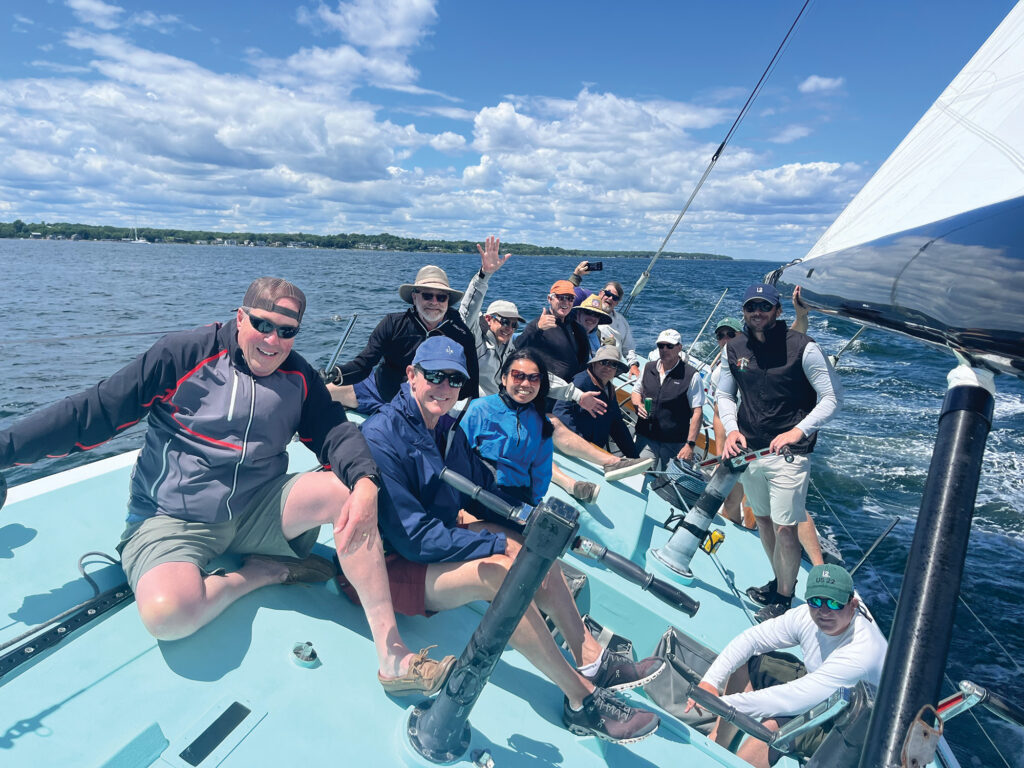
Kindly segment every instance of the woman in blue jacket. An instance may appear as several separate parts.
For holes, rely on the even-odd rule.
[[[470,446],[495,472],[497,484],[507,493],[531,504],[538,504],[546,493],[552,477],[553,444],[552,439],[553,428],[544,411],[549,387],[548,372],[543,360],[533,351],[525,349],[513,353],[503,364],[500,377],[501,387],[497,394],[474,400],[469,404],[461,425],[468,438]]]

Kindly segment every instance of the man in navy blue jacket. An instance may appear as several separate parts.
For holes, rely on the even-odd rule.
[[[380,472],[379,524],[389,553],[388,567],[393,603],[399,613],[428,615],[478,600],[492,600],[520,550],[522,537],[506,526],[477,519],[464,510],[469,501],[439,479],[445,466],[498,494],[494,479],[470,449],[467,438],[448,414],[469,377],[462,346],[442,337],[430,337],[419,346],[399,394],[363,425],[363,432]],[[651,657],[638,663],[603,649],[586,630],[558,565],[550,570],[510,642],[565,693],[563,721],[574,733],[594,735],[616,742],[633,742],[654,733],[660,720],[651,712],[630,707],[609,692],[642,686],[662,671],[665,662]],[[540,611],[550,616],[565,639],[579,668],[571,666],[554,642]]]

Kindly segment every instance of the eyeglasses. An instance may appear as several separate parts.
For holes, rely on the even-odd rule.
[[[657,344],[658,349],[673,349],[676,345],[665,342],[661,342]]]
[[[716,337],[719,341],[724,338],[733,338],[736,336],[736,332],[733,330],[727,330],[725,331],[716,331]]]
[[[609,291],[606,289],[602,289],[601,293],[613,301],[616,302],[620,301],[622,297],[618,294],[613,291]]]
[[[428,302],[447,303],[449,299],[449,293],[437,293],[418,291],[417,292],[424,300]]]
[[[835,611],[841,610],[845,607],[846,603],[841,603],[831,598],[809,597],[806,602],[810,605],[816,608],[826,607],[830,610]]]
[[[421,367],[417,366],[417,370],[422,374],[425,380],[434,385],[439,385],[447,381],[450,387],[455,388],[460,388],[466,384],[468,377],[462,373],[439,370],[428,370]]]
[[[503,327],[509,327],[513,330],[517,329],[519,323],[517,319],[513,319],[496,316],[492,316],[492,319],[499,323]]]
[[[769,302],[761,300],[754,300],[746,302],[743,307],[745,311],[752,312],[758,311],[767,313],[774,309],[775,305]]]
[[[277,336],[283,340],[294,338],[300,330],[300,326],[283,326],[277,325],[265,318],[255,315],[246,307],[241,308],[248,318],[251,326],[259,333],[266,336],[276,332]]]
[[[520,384],[526,381],[532,384],[540,383],[541,373],[532,373],[528,374],[518,370],[513,369],[509,371],[509,375],[515,384]]]
[[[555,299],[560,302],[570,302],[575,300],[574,294],[554,294]]]

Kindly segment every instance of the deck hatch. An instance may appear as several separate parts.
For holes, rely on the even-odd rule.
[[[199,766],[252,711],[240,703],[235,701],[189,745],[178,756],[190,766]]]

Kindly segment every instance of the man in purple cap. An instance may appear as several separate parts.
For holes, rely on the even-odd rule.
[[[331,561],[310,554],[323,524],[334,528],[336,553],[362,598],[379,661],[378,677],[386,689],[427,694],[438,691],[455,657],[440,663],[410,651],[400,639],[390,599],[377,523],[378,469],[357,427],[346,419],[344,407],[332,401],[317,372],[292,349],[307,302],[301,290],[283,279],[264,277],[252,282],[233,321],[169,334],[129,365],[88,390],[28,416],[0,434],[0,466],[34,461],[48,455],[71,453],[102,443],[148,416],[148,429],[132,475],[126,527],[118,548],[144,626],[157,639],[172,640],[188,636],[212,620],[238,598],[264,585],[327,581],[336,574]],[[295,433],[330,471],[288,474],[287,446]],[[224,574],[207,571],[209,563],[225,552],[243,557],[242,568]]]
[[[816,343],[808,336],[788,328],[779,318],[781,311],[780,295],[774,286],[762,283],[749,286],[743,298],[744,331],[728,341],[718,389],[718,410],[727,435],[722,455],[731,458],[750,450],[771,449],[771,454],[751,462],[743,478],[744,490],[754,512],[762,544],[771,563],[774,576],[765,586],[747,589],[748,597],[764,606],[756,615],[759,621],[782,615],[791,606],[800,560],[798,525],[807,519],[805,508],[810,466],[809,456],[816,442],[818,429],[834,416],[841,406],[841,390],[833,369]],[[742,396],[737,407],[737,392]]]
[[[388,566],[394,606],[399,613],[427,616],[495,595],[522,546],[522,536],[505,525],[479,519],[470,513],[480,511],[477,503],[441,481],[439,475],[446,467],[501,496],[494,477],[470,447],[467,437],[449,414],[469,376],[462,347],[437,336],[420,344],[398,395],[363,424],[363,433],[380,469],[382,484],[379,524],[388,550]],[[663,660],[650,657],[639,662],[603,649],[586,630],[558,564],[554,564],[511,639],[511,644],[564,692],[563,722],[574,733],[627,743],[649,736],[658,728],[659,718],[649,711],[631,707],[611,692],[639,687],[654,679],[665,667]],[[562,634],[577,665],[570,664],[555,643],[540,610],[550,616]]]

